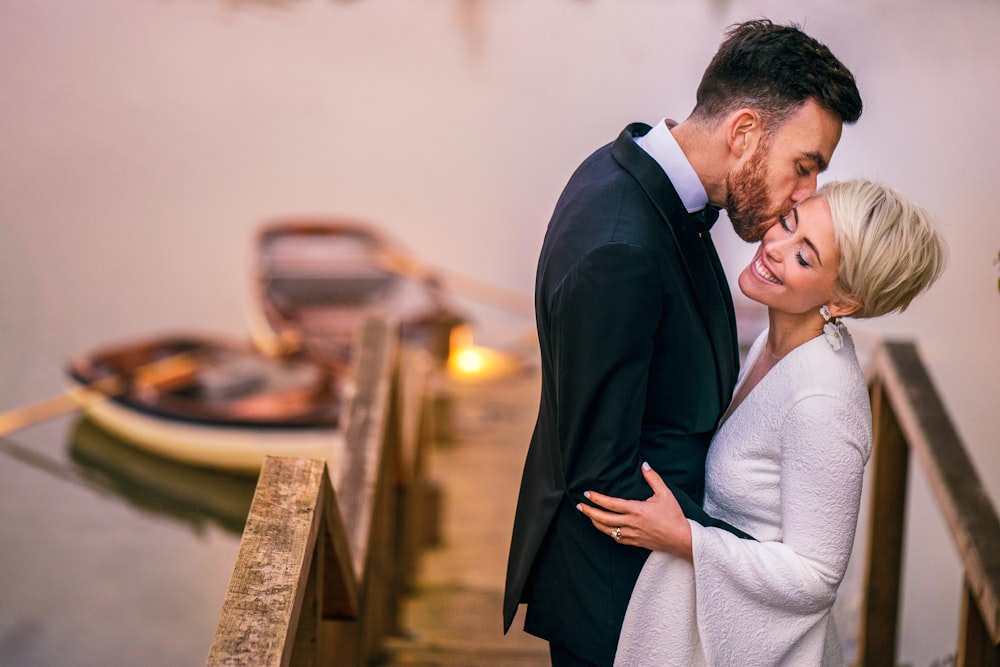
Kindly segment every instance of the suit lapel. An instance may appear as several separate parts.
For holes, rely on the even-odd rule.
[[[692,216],[688,213],[674,187],[660,166],[634,142],[633,136],[641,135],[649,130],[649,126],[638,122],[625,128],[612,147],[612,154],[615,160],[636,179],[660,213],[677,244],[684,267],[707,329],[716,359],[718,385],[723,407],[728,404],[737,373],[738,355],[732,300],[722,268],[710,239],[699,236]]]

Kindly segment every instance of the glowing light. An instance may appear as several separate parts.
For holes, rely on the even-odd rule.
[[[486,379],[496,377],[512,371],[517,367],[516,361],[512,356],[490,348],[474,345],[472,341],[472,329],[467,325],[461,325],[453,329],[450,341],[450,353],[448,361],[448,369],[453,376],[468,379]]]
[[[482,351],[473,347],[468,347],[463,349],[457,350],[453,358],[453,368],[460,373],[468,375],[474,375],[483,371],[486,365]]]

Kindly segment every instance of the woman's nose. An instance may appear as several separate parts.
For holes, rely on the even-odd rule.
[[[769,260],[776,263],[780,263],[783,259],[784,253],[784,249],[780,239],[772,237],[768,237],[772,235],[768,233],[763,241],[763,252]],[[773,227],[771,231],[773,232]]]

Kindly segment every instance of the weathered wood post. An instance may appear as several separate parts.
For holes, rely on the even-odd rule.
[[[207,665],[364,665],[379,652],[382,639],[395,628],[400,539],[397,534],[401,421],[397,391],[399,351],[396,329],[381,321],[369,320],[362,329],[354,379],[355,392],[345,411],[343,429],[331,440],[331,461],[268,457],[263,466]]]
[[[864,608],[859,646],[860,665],[867,666],[894,665],[897,628],[908,451],[913,451],[928,479],[937,504],[945,520],[965,572],[960,633],[958,638],[957,663],[959,667],[1000,667],[1000,519],[943,404],[912,342],[885,342],[876,353],[872,383],[873,417],[876,436],[873,477],[874,483]]]
[[[865,579],[861,626],[859,632],[859,654],[862,665],[895,665],[898,611],[909,454],[880,380],[876,379],[871,387],[874,445],[872,459],[873,493],[869,524],[867,569]]]

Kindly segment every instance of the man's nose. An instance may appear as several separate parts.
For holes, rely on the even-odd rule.
[[[794,203],[798,203],[811,196],[816,192],[817,186],[817,175],[813,174],[806,178],[802,179],[797,185],[796,189],[792,193],[791,199]]]

